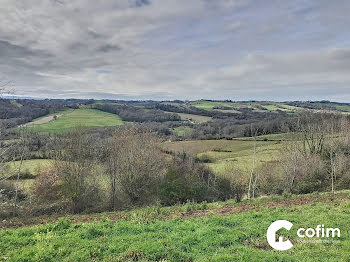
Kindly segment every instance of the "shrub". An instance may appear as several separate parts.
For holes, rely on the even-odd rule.
[[[49,165],[44,167],[39,167],[37,170],[37,174],[38,174],[33,185],[32,191],[36,198],[42,201],[49,201],[58,200],[60,197],[60,193],[61,187],[59,182],[59,178],[57,174],[57,172],[53,166]]]
[[[300,163],[298,167],[298,175],[296,181],[295,188],[293,193],[301,194],[305,194],[310,193],[316,191],[323,191],[328,187],[329,183],[329,176],[325,164],[322,160],[320,156],[316,154],[312,154],[312,155],[305,157]]]
[[[217,187],[220,189],[220,200],[225,200],[235,198],[237,202],[240,202],[243,197],[248,186],[247,176],[240,170],[234,167],[232,163],[228,164],[223,175],[218,179],[218,183],[221,184]]]
[[[213,163],[214,161],[214,160],[210,155],[206,154],[201,154],[200,156],[196,158],[196,161],[204,163]]]
[[[207,201],[208,202],[216,201],[220,199],[226,199],[229,195],[227,192],[227,186],[229,182],[222,178],[215,176],[209,169],[202,165],[195,162],[193,158],[189,157],[180,158],[176,156],[172,163],[170,164],[164,177],[159,184],[158,193],[160,200],[163,205],[173,205],[179,203],[187,203],[188,201],[199,202]]]
[[[274,162],[266,162],[257,170],[258,174],[258,191],[263,194],[268,195],[276,194],[280,195],[287,191],[288,189],[287,180],[279,165],[278,165]]]
[[[8,179],[11,180],[17,180],[17,178],[22,179],[32,179],[36,177],[28,170],[30,169],[25,169],[24,171],[19,173],[19,177],[18,174],[15,174],[9,177]]]
[[[1,181],[0,184],[0,201],[6,201],[15,199],[16,191],[16,187],[14,183],[10,181]],[[17,192],[17,199],[20,201],[25,200],[27,196],[23,191],[19,188]]]

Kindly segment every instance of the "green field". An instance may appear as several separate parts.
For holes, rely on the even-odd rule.
[[[233,109],[226,109],[228,110],[224,109],[213,109],[213,111],[216,111],[226,113],[240,114],[243,112]]]
[[[48,159],[33,159],[29,160],[23,160],[23,162],[21,168],[21,172],[28,172],[33,175],[36,175],[36,172],[39,167],[46,165],[50,163],[50,160]],[[18,169],[20,165],[20,161],[15,161],[10,163],[10,169],[13,171],[18,170]]]
[[[15,100],[10,100],[10,103],[18,107],[21,107],[24,106]]]
[[[233,109],[238,109],[237,105],[233,102],[227,102],[211,101],[207,101],[204,100],[200,101],[194,101],[190,102],[190,105],[194,106],[200,109],[208,110],[212,110],[214,107],[221,106],[230,107]]]
[[[39,120],[48,116],[60,115],[64,115],[70,113],[74,111],[74,109],[68,108],[66,109],[64,109],[64,110],[53,113],[51,113],[47,115],[34,119],[32,122]]]
[[[349,261],[350,253],[350,222],[350,207],[349,190],[332,194],[268,197],[251,200],[245,200],[240,203],[233,201],[205,204],[188,204],[170,207],[152,207],[123,212],[107,213],[92,215],[68,216],[55,222],[15,229],[0,229],[0,260],[5,261],[296,261]],[[282,235],[292,241],[293,247],[286,251],[275,251],[266,242],[266,231],[270,224],[279,219],[284,219],[294,223],[291,231],[280,230]],[[333,242],[316,242],[322,238],[304,238],[302,243],[295,233],[298,228],[313,228],[322,223],[327,227],[337,228],[341,229],[341,236]],[[30,221],[30,223],[42,223],[46,221],[56,221],[56,217],[46,217]],[[6,221],[4,227],[10,226],[10,222]],[[308,243],[307,240],[316,240]]]
[[[171,131],[178,136],[184,137],[191,134],[193,130],[191,127],[184,126],[180,126],[175,128]]]
[[[41,132],[54,133],[59,133],[64,132],[76,127],[98,127],[113,126],[122,125],[123,122],[117,115],[93,109],[85,108],[80,108],[64,114],[63,116],[58,118],[58,119],[45,124],[37,125],[33,127],[35,131]]]
[[[180,153],[184,151],[201,159],[205,158],[210,160],[210,163],[206,164],[214,171],[217,173],[222,173],[225,169],[228,166],[240,169],[246,171],[251,169],[253,161],[253,155],[254,141],[248,139],[244,140],[204,140],[182,141],[164,143],[164,147],[168,150]],[[268,161],[274,161],[278,158],[282,143],[278,140],[279,136],[275,135],[269,135],[257,141],[257,152],[256,156],[257,166]],[[266,137],[270,137],[271,140],[263,141]],[[274,136],[277,138],[273,140]]]
[[[348,105],[344,105],[333,103],[312,103],[314,104],[322,107],[323,106],[327,106],[335,108],[337,110],[345,112],[350,112],[350,106]]]
[[[289,139],[288,134],[286,133],[281,133],[277,134],[270,134],[258,136],[256,138],[252,137],[243,137],[233,138],[233,140],[246,141],[254,141],[255,139],[258,141],[285,141]]]
[[[221,110],[219,111],[225,112],[238,113],[240,109],[246,108],[250,108],[254,111],[259,112],[267,111],[274,112],[278,110],[287,112],[292,113],[298,110],[302,109],[294,106],[291,106],[281,102],[235,102],[213,101],[209,101],[201,100],[199,101],[195,101],[189,102],[189,104],[196,107],[200,109],[209,110],[217,110],[219,109],[214,109],[214,107],[227,107],[231,108],[231,112],[230,110]]]

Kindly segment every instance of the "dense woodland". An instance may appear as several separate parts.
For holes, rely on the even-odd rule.
[[[180,121],[180,117],[176,114],[171,113],[167,113],[163,111],[155,109],[150,109],[137,107],[133,106],[125,105],[101,104],[103,105],[95,105],[94,108],[103,111],[116,114],[121,117],[121,119],[125,121],[136,122],[151,122],[149,121],[157,122],[176,121]]]

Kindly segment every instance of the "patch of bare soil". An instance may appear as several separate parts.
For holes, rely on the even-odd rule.
[[[47,123],[52,121],[55,120],[55,116],[56,116],[56,119],[64,115],[62,114],[58,114],[56,115],[50,116],[44,117],[35,121],[30,122],[22,125],[22,126],[26,127],[24,126],[38,125]]]

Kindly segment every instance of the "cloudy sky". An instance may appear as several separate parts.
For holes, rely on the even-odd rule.
[[[346,0],[286,1],[280,0],[129,0],[0,0],[0,79],[12,80],[16,95],[23,96],[59,98],[78,97],[87,98],[138,99],[197,99],[201,98],[247,100],[313,100],[322,99],[350,102],[350,2]]]

